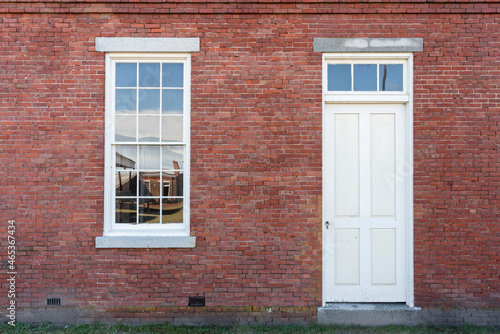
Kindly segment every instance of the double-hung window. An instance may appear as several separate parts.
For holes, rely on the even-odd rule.
[[[157,247],[194,247],[194,238],[190,236],[189,217],[190,97],[190,53],[106,53],[106,134],[104,236],[96,239],[97,248],[134,247],[152,248]]]

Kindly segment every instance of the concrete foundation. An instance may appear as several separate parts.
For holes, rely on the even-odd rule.
[[[128,324],[169,323],[179,325],[205,325],[210,324],[223,325],[260,323],[265,324],[300,324],[305,325],[316,321],[316,310],[318,324],[374,326],[397,325],[415,326],[420,325],[440,325],[453,326],[472,325],[500,327],[500,309],[423,309],[416,307],[409,307],[404,304],[343,304],[329,304],[325,307],[243,307],[198,307],[194,308],[184,307],[151,307],[147,308],[133,307],[101,308],[57,307],[23,308],[16,310],[16,322],[22,323],[37,324],[46,322],[69,325],[79,323],[91,323],[97,321],[109,324],[120,322]],[[5,310],[0,310],[0,323],[10,321]]]
[[[423,309],[416,307],[410,307],[404,304],[362,304],[340,303],[332,303],[318,309],[318,323],[325,324],[357,325],[364,326],[405,325],[407,326],[426,325],[436,325],[459,326],[468,324],[482,326],[500,326],[500,310],[496,309]]]

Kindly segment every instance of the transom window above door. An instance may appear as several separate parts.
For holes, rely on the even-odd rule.
[[[323,67],[323,94],[326,102],[345,102],[350,101],[367,103],[378,102],[391,102],[404,103],[409,102],[412,84],[412,77],[410,67],[412,60],[412,54],[406,53],[325,53]]]
[[[370,91],[374,92],[381,91],[403,91],[403,64],[369,64],[358,64],[341,63],[337,64],[328,64],[328,91]]]

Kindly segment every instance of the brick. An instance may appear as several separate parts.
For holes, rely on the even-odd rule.
[[[498,308],[499,186],[498,150],[499,136],[498,6],[489,1],[474,4],[391,1],[385,6],[367,2],[287,1],[259,2],[209,1],[161,3],[59,1],[55,3],[24,1],[0,1],[1,47],[0,153],[3,202],[2,217],[19,221],[19,271],[24,283],[17,300],[22,308],[44,308],[47,293],[62,297],[65,306],[91,310],[87,317],[133,321],[213,322],[219,312],[236,322],[310,322],[316,319],[316,307],[322,304],[321,242],[322,94],[321,54],[312,52],[313,37],[424,37],[424,52],[414,53],[414,160],[415,302],[420,308]],[[104,56],[94,50],[94,38],[116,36],[171,37],[201,37],[201,52],[192,55],[191,229],[198,246],[192,250],[96,250],[93,245],[103,228],[104,156]],[[188,296],[206,295],[208,308],[201,310],[187,308]],[[449,321],[477,317],[450,312]],[[2,284],[0,295],[7,294]]]

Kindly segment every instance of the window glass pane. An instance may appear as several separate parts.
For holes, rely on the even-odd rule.
[[[162,223],[183,223],[183,200],[179,198],[164,198],[162,201]]]
[[[168,141],[183,142],[183,117],[175,116],[162,116],[162,141]]]
[[[115,141],[136,141],[136,116],[115,116]]]
[[[136,146],[124,145],[116,145],[116,169],[123,169],[127,170],[132,169],[136,169],[137,151]]]
[[[139,146],[139,167],[142,171],[142,169],[151,169],[160,170],[160,146]]]
[[[164,146],[162,149],[162,170],[178,170],[184,168],[184,146]]]
[[[116,63],[115,86],[118,87],[136,87],[137,83],[137,63]]]
[[[136,110],[136,89],[119,89],[115,91],[115,113],[120,114],[120,113],[125,114],[135,114]]]
[[[139,223],[144,224],[142,223],[153,224],[160,224],[160,198],[144,198],[139,200]]]
[[[160,87],[160,63],[140,63],[139,66],[139,87]]]
[[[162,66],[162,87],[183,87],[183,64],[169,63],[163,63]]]
[[[160,172],[139,172],[139,196],[160,196],[161,192],[160,181]]]
[[[162,113],[183,113],[183,90],[173,89],[175,90],[163,90],[162,95]]]
[[[377,91],[377,64],[354,64],[354,91]]]
[[[163,173],[163,177],[164,177],[166,181],[163,181],[162,188],[162,194],[164,197],[171,196],[172,190],[171,185],[172,187],[172,183],[171,180],[168,179],[168,175],[165,173]]]
[[[379,64],[379,91],[403,91],[403,64]]]
[[[139,89],[139,113],[146,114],[159,114],[160,104],[160,89]]]
[[[117,198],[115,201],[115,220],[117,224],[136,224],[137,220],[137,198]]]
[[[168,193],[165,192],[165,188],[163,195],[166,196],[183,196],[183,173],[181,172],[162,172],[163,181],[164,185],[168,182],[169,190],[168,188]]]
[[[159,117],[153,116],[139,116],[139,127],[138,140],[141,142],[159,142]]]
[[[137,173],[134,171],[117,171],[115,174],[115,192],[116,196],[137,196]]]
[[[327,76],[328,84],[328,91],[351,91],[351,64],[329,64],[328,67],[328,72]]]

